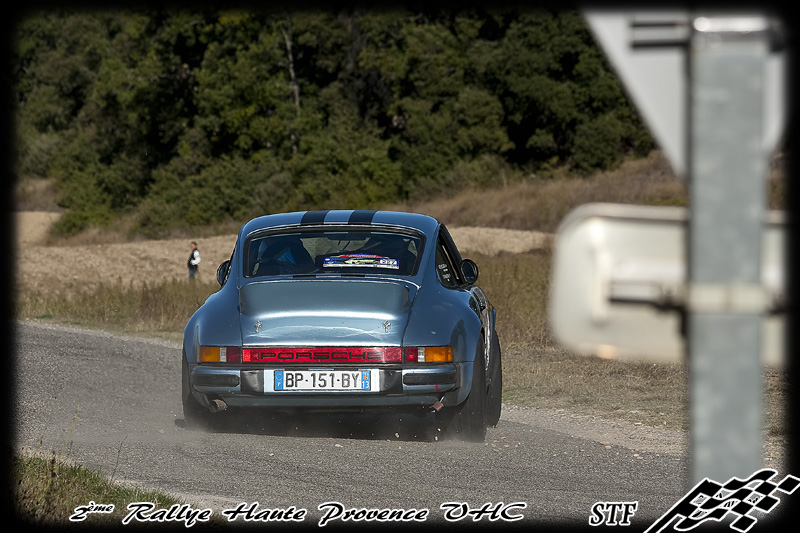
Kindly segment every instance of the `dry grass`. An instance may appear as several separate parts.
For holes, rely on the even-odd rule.
[[[21,318],[55,320],[60,323],[104,329],[132,334],[155,334],[179,339],[188,320],[210,294],[220,288],[216,282],[195,282],[170,280],[161,282],[124,285],[121,281],[114,283],[104,283],[90,287],[66,285],[59,289],[45,291],[33,290],[22,293],[18,298],[16,313]]]
[[[28,178],[23,178],[17,184],[15,194],[15,203],[17,211],[60,211],[56,204],[56,200],[58,193],[56,188],[54,179]]]
[[[574,208],[585,203],[602,202],[662,206],[687,206],[689,201],[686,183],[676,178],[664,156],[658,151],[654,151],[645,158],[626,161],[618,169],[601,173],[585,178],[570,174],[561,168],[543,176],[531,176],[522,181],[490,189],[468,189],[453,196],[434,198],[421,202],[390,205],[392,209],[428,214],[452,226],[483,226],[549,232],[555,232],[564,216]],[[779,154],[772,161],[767,183],[767,200],[769,209],[785,210],[787,165],[786,158]]]
[[[504,400],[517,405],[555,409],[566,409],[576,413],[598,415],[613,419],[621,419],[646,425],[688,430],[688,366],[684,363],[623,362],[577,355],[562,347],[552,339],[548,323],[548,292],[552,257],[549,248],[537,252],[521,254],[502,254],[492,257],[477,255],[472,257],[480,267],[480,283],[498,309],[498,331],[503,347],[504,383]],[[785,415],[788,396],[788,376],[784,370],[764,369],[765,429],[770,437],[785,438],[787,433]]]
[[[565,215],[579,205],[592,202],[609,202],[651,205],[687,205],[687,194],[685,184],[675,178],[666,161],[659,152],[653,152],[646,158],[629,161],[616,170],[602,173],[586,178],[571,175],[562,170],[556,171],[546,176],[533,176],[523,181],[488,190],[470,189],[452,197],[431,199],[424,202],[395,205],[395,209],[425,213],[434,216],[449,225],[483,226],[554,232]]]
[[[540,349],[551,348],[553,344],[550,337],[547,320],[547,312],[549,293],[549,280],[551,264],[551,253],[549,248],[522,254],[510,254],[502,253],[492,257],[479,254],[469,254],[479,267],[479,283],[489,296],[493,304],[498,310],[498,333],[505,344],[521,344]]]
[[[504,375],[504,396],[511,404],[552,409],[566,409],[574,413],[597,415],[611,419],[621,419],[650,426],[659,426],[683,430],[688,428],[687,399],[688,375],[684,364],[658,364],[639,362],[623,362],[578,356],[556,346],[533,351],[525,345],[513,344],[505,348]]]
[[[622,362],[576,355],[558,345],[552,338],[548,324],[549,282],[552,259],[551,250],[545,249],[534,253],[520,254],[503,254],[491,258],[480,255],[473,257],[480,267],[480,283],[498,309],[498,333],[503,344],[504,362],[504,399],[511,403],[530,407],[561,408],[584,414],[593,414],[647,424],[686,429],[687,374],[685,365]]]

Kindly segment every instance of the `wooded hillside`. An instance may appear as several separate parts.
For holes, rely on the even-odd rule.
[[[135,219],[134,230],[154,238],[170,228],[205,224],[287,210],[323,208],[374,208],[393,202],[418,199],[468,185],[482,186],[546,175],[549,170],[566,165],[580,174],[614,167],[627,155],[644,155],[654,146],[578,13],[573,11],[467,10],[224,11],[210,10],[32,12],[16,26],[15,79],[18,177],[55,179],[59,204],[68,210],[58,223],[58,231],[70,235],[90,226],[107,224],[122,213]]]

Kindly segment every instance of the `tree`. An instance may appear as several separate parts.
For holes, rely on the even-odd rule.
[[[358,8],[294,12],[266,8],[246,11],[157,9],[124,11],[48,12],[34,13],[18,26],[14,84],[17,97],[18,173],[55,178],[60,191],[59,204],[70,211],[59,230],[72,233],[92,225],[111,223],[120,214],[135,213],[139,231],[153,235],[177,224],[206,224],[270,211],[340,207],[376,207],[405,198],[423,197],[463,183],[490,184],[492,171],[511,176],[567,163],[582,174],[616,165],[625,154],[645,154],[653,144],[578,14],[572,11],[459,8],[447,10],[432,8],[369,10]]]

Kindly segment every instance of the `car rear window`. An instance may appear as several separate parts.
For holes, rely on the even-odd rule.
[[[345,273],[368,274],[385,274],[406,276],[415,274],[419,254],[422,248],[422,237],[416,234],[384,231],[354,231],[327,230],[323,231],[311,231],[255,234],[245,242],[245,277],[305,274]]]

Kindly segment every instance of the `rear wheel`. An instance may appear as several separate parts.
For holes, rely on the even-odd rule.
[[[182,359],[182,396],[183,410],[186,427],[190,429],[206,429],[210,427],[210,418],[212,414],[195,399],[191,391],[191,387],[189,378],[188,363],[185,356]]]
[[[437,420],[443,428],[448,436],[460,440],[470,442],[483,442],[485,439],[487,423],[487,403],[485,377],[484,343],[480,341],[473,366],[473,378],[469,395],[463,403],[457,406],[443,409],[437,413]]]
[[[496,334],[492,338],[492,359],[494,363],[487,401],[487,425],[493,427],[497,425],[500,419],[502,406],[502,365],[500,344]]]

